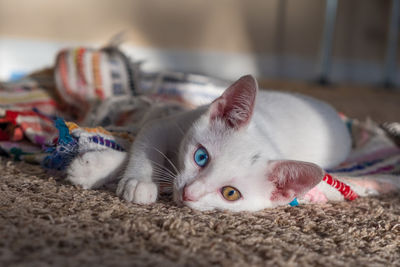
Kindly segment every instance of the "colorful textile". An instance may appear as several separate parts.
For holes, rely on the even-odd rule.
[[[322,181],[330,187],[328,188],[322,184],[315,187],[305,194],[299,201],[302,203],[324,203],[331,199],[327,194],[337,191],[341,195],[334,197],[338,200],[342,199],[351,201],[359,197],[350,186],[359,186],[364,188],[370,192],[384,191],[389,192],[394,186],[390,181],[397,181],[400,186],[400,148],[393,140],[393,134],[397,136],[397,132],[393,133],[393,129],[390,131],[385,130],[370,120],[363,122],[347,118],[342,114],[342,118],[347,125],[353,139],[353,149],[349,157],[345,162],[334,168],[326,170],[327,173]]]
[[[354,200],[359,196],[349,187],[355,185],[360,186],[371,192],[384,191],[389,192],[394,185],[389,181],[398,181],[393,183],[400,185],[400,148],[393,140],[392,132],[388,131],[369,120],[362,122],[342,117],[347,122],[353,138],[353,144],[354,148],[347,161],[334,168],[327,170],[328,174],[322,180],[339,191],[345,200]],[[326,202],[328,198],[316,187],[306,194],[305,199],[311,202],[317,203]]]
[[[86,126],[104,126],[137,132],[140,128],[144,119],[155,110],[166,105],[171,105],[166,111],[171,112],[208,103],[220,95],[225,86],[224,82],[204,76],[180,73],[142,73],[139,68],[140,64],[132,61],[116,47],[110,46],[100,49],[79,47],[62,50],[57,56],[54,68],[39,71],[12,83],[0,83],[0,151],[17,159],[27,159],[28,156],[16,156],[9,151],[18,151],[22,149],[22,155],[28,155],[32,152],[24,151],[27,146],[21,146],[19,142],[28,141],[39,147],[52,142],[57,133],[51,119],[56,116],[62,117],[68,121],[74,121]],[[103,139],[92,139],[101,143]]]
[[[61,50],[57,55],[54,73],[56,84],[56,88],[62,102],[75,112],[77,121],[83,121],[93,104],[117,96],[130,96],[135,94],[134,71],[135,66],[117,47],[108,47],[98,50],[82,47]]]
[[[0,83],[0,117],[4,116],[6,110],[22,111],[35,109],[44,114],[54,114],[59,108],[57,103],[54,99],[52,95],[35,80],[27,77],[17,82],[11,83]]]
[[[33,144],[27,141],[14,142],[10,141],[0,141],[0,155],[3,154],[8,156],[17,161],[22,160],[31,163],[40,164],[46,154],[43,152],[41,147]]]
[[[352,135],[353,143],[353,150],[346,162],[332,169],[326,171],[338,175],[345,175],[354,177],[378,174],[395,175],[400,176],[400,147],[394,141],[392,136],[398,133],[389,132],[372,121],[368,119],[366,122],[362,122],[344,117],[344,119],[348,126]]]
[[[350,186],[332,177],[331,175],[327,174],[326,174],[323,179],[324,183],[325,182],[339,191],[343,196],[345,200],[350,200],[350,201],[355,199],[359,197],[358,196],[350,187]]]
[[[46,116],[34,110],[30,111],[20,111],[6,110],[4,117],[0,118],[0,124],[3,126],[0,130],[0,140],[3,141],[7,140],[16,141],[20,141],[25,137],[34,144],[43,145],[50,142],[54,138],[57,136],[57,132],[52,120]]]
[[[52,147],[48,147],[46,151],[49,155],[44,158],[42,165],[46,168],[61,171],[65,169],[77,155],[90,151],[97,151],[111,149],[119,151],[125,151],[132,142],[133,138],[128,132],[110,132],[101,127],[90,128],[80,127],[76,124],[72,122],[66,122],[60,118],[55,119],[55,126],[59,133],[59,134]]]

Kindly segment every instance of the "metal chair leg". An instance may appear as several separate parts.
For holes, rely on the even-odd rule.
[[[320,59],[318,74],[318,82],[321,84],[329,84],[329,75],[331,67],[332,49],[333,45],[334,33],[336,18],[337,8],[338,4],[338,0],[327,0],[326,3],[325,20],[323,33],[323,37],[321,42]]]
[[[387,45],[385,58],[385,62],[383,74],[383,85],[388,88],[395,86],[396,70],[397,52],[399,29],[400,17],[400,0],[392,0],[391,14],[389,28]]]

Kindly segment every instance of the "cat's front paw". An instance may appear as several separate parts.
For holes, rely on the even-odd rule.
[[[116,194],[127,201],[139,204],[150,204],[156,202],[158,194],[158,189],[157,185],[153,182],[149,182],[139,181],[135,179],[128,179],[124,178],[119,182]]]
[[[90,189],[98,187],[110,180],[113,179],[116,173],[122,165],[126,157],[126,152],[122,152],[111,150],[106,151],[99,151],[87,152],[83,154],[76,157],[71,163],[68,167],[66,171],[67,175],[66,179],[73,184],[82,186],[85,189]]]

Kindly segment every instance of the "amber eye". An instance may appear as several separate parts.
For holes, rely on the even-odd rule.
[[[238,200],[241,196],[240,192],[235,188],[230,186],[226,186],[221,188],[221,193],[226,200],[230,201],[234,201]]]

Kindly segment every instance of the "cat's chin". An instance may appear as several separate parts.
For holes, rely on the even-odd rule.
[[[183,205],[188,207],[194,210],[203,211],[210,211],[215,210],[215,208],[210,206],[206,206],[200,205],[200,203],[199,202],[187,201],[183,201],[182,204]]]
[[[203,211],[208,211],[215,210],[215,208],[214,207],[206,206],[202,205],[202,203],[198,201],[184,201],[183,198],[183,188],[179,189],[176,188],[176,186],[174,186],[173,193],[173,201],[178,205],[176,206],[181,207],[185,206],[190,208],[194,210]]]
[[[182,198],[182,193],[179,193],[179,191],[174,191],[173,198],[174,201],[178,207],[183,207],[185,206],[190,208],[194,210],[203,211],[207,211],[214,210],[214,208],[210,207],[205,207],[201,205],[198,204],[200,204],[199,202],[187,201],[183,201]]]

